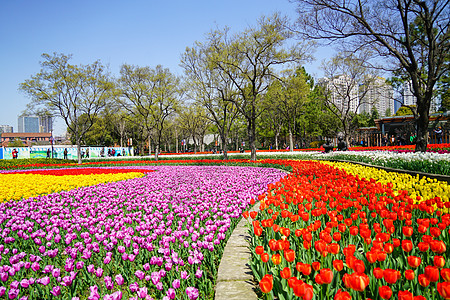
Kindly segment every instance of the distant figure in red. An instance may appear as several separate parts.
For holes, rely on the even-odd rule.
[[[17,159],[18,157],[18,151],[14,148],[12,152],[12,155],[13,159]]]

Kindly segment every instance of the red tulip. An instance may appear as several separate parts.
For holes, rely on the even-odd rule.
[[[254,234],[257,236],[261,236],[263,231],[264,230],[260,227],[254,227]]]
[[[284,269],[280,271],[280,276],[285,279],[287,279],[291,277],[291,269],[289,267],[285,267]]]
[[[448,268],[443,268],[440,273],[442,278],[445,280],[443,281],[450,282],[450,269]]]
[[[361,260],[356,260],[354,263],[352,268],[355,272],[360,273],[364,273],[365,271],[365,266],[363,261]]]
[[[333,267],[336,271],[340,272],[343,268],[343,261],[341,260],[334,260],[333,263]]]
[[[413,300],[413,294],[411,292],[407,291],[399,291],[398,294],[398,300]]]
[[[262,246],[256,246],[255,249],[255,253],[259,255],[262,255],[260,254],[264,253],[264,247]]]
[[[332,281],[334,275],[332,270],[328,268],[323,268],[325,269],[321,269],[319,274],[321,278],[323,283],[326,284],[330,284]]]
[[[419,285],[421,285],[423,287],[427,287],[430,283],[429,279],[427,278],[425,274],[419,274],[418,277],[418,281]]]
[[[370,263],[372,264],[376,262],[378,257],[377,255],[378,254],[373,251],[369,251],[366,253],[366,257],[369,262]]]
[[[387,253],[383,251],[379,251],[377,254],[377,260],[380,262],[385,261],[387,256]]]
[[[261,260],[265,263],[267,263],[268,262],[270,257],[268,253],[262,253],[261,256]]]
[[[366,274],[362,273],[354,273],[350,275],[350,288],[351,288],[356,291],[364,291],[367,286],[368,285],[370,280],[368,276]]]
[[[295,260],[295,251],[291,249],[289,249],[284,251],[284,257],[287,262],[291,262]]]
[[[380,286],[379,289],[379,294],[382,299],[390,299],[392,295],[392,291],[390,287],[388,286]]]
[[[403,226],[402,231],[404,236],[405,235],[407,237],[408,237],[412,236],[413,232],[413,228],[409,226]]]
[[[242,214],[242,215],[246,220],[249,216],[249,212],[248,211],[244,211]]]
[[[252,219],[255,219],[258,213],[257,211],[251,211],[249,214]]]
[[[439,270],[437,267],[433,266],[426,266],[425,269],[425,273],[424,273],[427,278],[430,282],[437,282],[439,279]]]
[[[259,283],[260,288],[263,293],[268,293],[272,290],[273,286],[273,276],[269,274],[266,274],[261,280]]]
[[[413,246],[412,242],[409,240],[403,240],[402,243],[402,248],[404,252],[410,252],[412,250]]]
[[[320,269],[321,263],[319,262],[314,262],[311,264],[313,269],[316,271],[318,271]]]
[[[304,264],[303,267],[302,271],[303,275],[308,276],[311,274],[312,270],[312,268],[310,264]]]
[[[390,284],[395,284],[396,282],[400,277],[400,272],[396,270],[390,269],[385,269],[383,272],[383,276],[386,282]]]
[[[446,252],[446,246],[444,242],[443,241],[433,240],[430,243],[431,250],[435,253],[440,254]]]
[[[407,260],[410,267],[415,268],[419,267],[421,263],[421,258],[416,256],[408,256]]]
[[[434,237],[436,238],[440,236],[441,234],[441,230],[437,227],[433,227],[431,228],[430,229],[430,234]]]
[[[292,285],[293,291],[294,289],[294,294],[298,297],[302,297],[305,295],[306,289],[306,283],[305,283],[301,280],[296,280]]]
[[[438,267],[439,268],[443,268],[445,265],[445,261],[444,257],[440,256],[435,256],[434,259],[434,266]]]
[[[336,294],[334,298],[334,300],[351,300],[352,298],[348,292],[347,291],[343,291],[340,289],[339,289]]]
[[[415,274],[413,270],[405,270],[405,277],[406,279],[411,281],[414,280]]]
[[[394,248],[396,248],[400,246],[400,240],[395,238],[394,237],[393,242]]]
[[[394,249],[394,245],[390,243],[386,243],[384,246],[384,251],[389,254],[393,252]]]
[[[339,232],[334,232],[333,235],[333,239],[334,241],[339,242],[341,239],[341,233]]]
[[[414,296],[413,299],[414,300],[427,300],[424,296],[420,295],[416,295],[418,296]]]
[[[377,267],[377,269],[376,267],[373,271],[373,274],[376,279],[380,279],[383,278],[383,271],[382,269]]]
[[[420,242],[417,244],[419,251],[424,252],[428,251],[429,247],[429,244],[424,242]]]
[[[438,291],[442,298],[443,297],[445,299],[450,299],[450,282],[444,282],[442,283],[438,283],[437,286]]]

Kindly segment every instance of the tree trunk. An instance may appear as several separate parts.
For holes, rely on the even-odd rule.
[[[255,137],[256,129],[255,122],[255,118],[254,118],[250,120],[249,121],[248,128],[249,144],[251,151],[251,161],[256,161],[257,159],[256,154]]]
[[[151,139],[150,134],[148,138],[149,152],[149,156],[150,156],[152,152],[151,149]]]
[[[155,150],[155,161],[158,161],[159,150],[159,146],[157,143]]]
[[[223,152],[223,158],[224,160],[228,160],[227,147],[226,138],[227,140],[227,136],[228,135],[225,134],[221,135],[222,148]]]
[[[426,152],[428,143],[428,135],[429,113],[429,105],[423,104],[419,106],[419,98],[418,100],[418,105],[417,110],[419,113],[418,119],[416,121],[416,143],[415,152]],[[422,99],[422,103],[426,103],[426,101]],[[420,107],[420,106],[424,106],[425,107]],[[429,100],[428,103],[430,102]]]
[[[77,152],[78,164],[80,165],[82,164],[81,153],[81,138],[78,137],[76,138],[77,142]]]
[[[289,128],[289,138],[290,152],[293,152],[293,136],[291,128]]]
[[[278,150],[279,150],[278,139],[279,133],[276,133],[275,138],[275,149]]]

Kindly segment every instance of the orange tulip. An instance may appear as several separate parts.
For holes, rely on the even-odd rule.
[[[444,282],[442,283],[438,283],[437,286],[438,291],[442,298],[443,297],[445,299],[450,299],[450,282]]]
[[[289,249],[284,251],[284,257],[287,262],[291,262],[295,260],[295,251],[291,249]]]
[[[408,256],[407,260],[410,267],[412,268],[416,268],[420,266],[421,262],[421,258],[416,256]]]
[[[285,279],[287,279],[291,277],[291,269],[289,267],[285,267],[284,269],[280,271],[280,276]]]
[[[413,294],[411,292],[407,291],[399,291],[398,294],[398,300],[413,300]]]
[[[332,270],[328,268],[323,268],[325,269],[321,269],[319,274],[322,280],[323,284],[330,284],[332,281],[334,275]]]
[[[418,281],[419,285],[421,285],[423,287],[427,287],[430,283],[429,279],[427,278],[425,274],[419,274],[418,277]]]
[[[450,282],[450,269],[448,268],[443,268],[440,273],[442,278],[443,278],[445,282]]]
[[[392,291],[390,287],[388,286],[380,286],[379,289],[379,294],[382,299],[390,299],[392,295]]]
[[[273,276],[269,274],[266,274],[261,280],[259,283],[260,288],[263,293],[268,293],[272,290],[273,286]]]
[[[278,254],[273,254],[272,257],[272,261],[275,265],[279,265],[281,262],[281,255],[277,253]]]
[[[414,280],[415,276],[415,274],[413,270],[405,270],[404,275],[405,273],[405,277],[406,279],[411,281]]]
[[[443,268],[445,265],[445,261],[444,257],[440,256],[435,256],[434,259],[434,266],[438,267],[439,268]]]
[[[356,291],[364,291],[370,281],[369,277],[366,274],[362,273],[354,273],[350,275],[350,288]]]
[[[390,284],[395,284],[396,282],[400,277],[400,272],[396,270],[392,269],[385,269],[383,272],[383,276],[386,282]]]
[[[333,267],[336,271],[340,272],[343,268],[343,261],[341,260],[334,260],[333,263]]]

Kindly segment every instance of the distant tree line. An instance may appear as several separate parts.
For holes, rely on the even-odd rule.
[[[234,34],[227,28],[213,30],[207,34],[204,41],[196,42],[182,54],[180,64],[184,71],[183,76],[177,76],[162,66],[150,67],[123,64],[119,76],[112,76],[100,61],[87,65],[70,65],[71,56],[62,54],[44,54],[40,72],[23,82],[19,88],[31,97],[30,109],[44,111],[63,118],[74,144],[129,146],[130,141],[142,151],[158,154],[162,151],[183,151],[181,141],[193,140],[193,151],[216,148],[216,140],[226,158],[228,150],[244,147],[251,150],[251,159],[256,160],[256,148],[282,148],[309,147],[311,142],[319,137],[333,137],[342,132],[347,139],[359,127],[373,126],[378,114],[376,110],[362,114],[350,110],[342,111],[332,103],[329,87],[316,83],[302,65],[311,59],[315,43],[325,39],[340,46],[339,54],[324,65],[324,71],[335,77],[340,71],[352,76],[359,86],[368,86],[366,81],[374,76],[374,71],[394,66],[392,76],[401,81],[412,80],[413,92],[417,99],[417,106],[412,108],[416,116],[417,140],[416,151],[426,150],[426,133],[430,104],[433,97],[441,96],[443,109],[448,105],[449,30],[448,25],[448,1],[383,1],[364,4],[364,12],[355,0],[345,2],[310,0],[297,0],[301,18],[294,25],[277,14],[259,19],[257,25]],[[406,18],[381,20],[386,14],[368,15],[367,11],[378,11],[382,9]],[[212,145],[203,145],[204,137],[211,133],[215,138]],[[373,64],[374,56],[388,59],[383,65]],[[382,20],[391,23],[391,27],[382,25]],[[360,102],[364,97],[364,90],[360,90]]]

